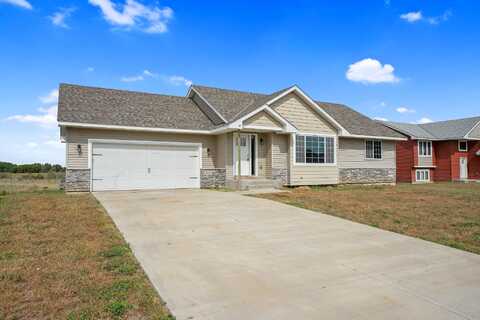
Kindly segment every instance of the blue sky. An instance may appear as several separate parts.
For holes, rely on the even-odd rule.
[[[0,160],[17,162],[50,161],[63,163],[65,150],[58,140],[58,129],[55,124],[56,100],[55,90],[60,82],[180,95],[185,95],[189,83],[267,93],[296,83],[315,99],[346,104],[369,116],[404,122],[434,121],[480,115],[479,101],[480,45],[479,1],[300,1],[295,3],[281,1],[201,1],[99,0],[66,1],[56,0],[0,0],[0,98],[0,134],[2,141]]]

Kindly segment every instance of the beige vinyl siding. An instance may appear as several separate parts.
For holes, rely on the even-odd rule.
[[[266,166],[265,171],[265,175],[268,179],[272,177],[272,133],[266,133],[265,136],[264,144],[266,148],[266,160],[265,164]]]
[[[273,104],[272,108],[297,128],[301,132],[317,133],[336,134],[336,129],[332,126],[305,102],[294,93],[290,93]]]
[[[272,165],[271,163],[272,168],[281,169],[289,169],[289,159],[288,155],[289,143],[289,136],[282,134],[271,134],[272,142],[271,152],[272,156]]]
[[[418,166],[421,167],[428,167],[433,166],[433,157],[431,156],[425,157],[427,156],[420,156],[419,154],[418,159]]]
[[[382,159],[365,159],[365,139],[339,138],[339,146],[337,154],[337,161],[338,167],[343,169],[362,168],[366,169],[379,168],[396,168],[395,142],[382,140]]]
[[[339,170],[337,165],[294,165],[294,150],[293,139],[290,139],[289,147],[290,153],[289,151],[290,171],[290,185],[294,186],[299,185],[327,185],[338,184],[339,176]],[[338,138],[337,143],[336,148],[338,148]]]
[[[251,126],[264,127],[280,129],[282,128],[280,124],[268,114],[263,111],[256,114],[250,118],[244,121],[244,125],[247,126]]]
[[[267,174],[267,160],[268,148],[265,142],[266,138],[266,134],[257,134],[257,147],[258,153],[257,157],[258,175],[260,177],[265,177]],[[261,138],[263,140],[263,144],[260,143]]]
[[[480,139],[480,121],[469,134],[468,136],[469,138]]]
[[[103,139],[126,140],[179,142],[198,143],[202,143],[202,168],[215,168],[215,161],[217,141],[215,136],[205,135],[180,134],[149,132],[132,131],[122,130],[107,130],[79,128],[68,128],[66,131],[67,153],[66,166],[70,169],[88,169],[88,139]],[[77,144],[81,144],[82,154],[78,155],[77,148]]]
[[[226,147],[227,140],[227,136],[226,134],[223,134],[216,136],[217,142],[217,150],[216,155],[217,153],[216,167],[219,168],[225,168],[226,166],[226,159],[227,145]]]

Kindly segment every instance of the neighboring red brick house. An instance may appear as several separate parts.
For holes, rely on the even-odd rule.
[[[469,118],[422,124],[415,124],[384,122],[385,125],[407,136],[409,140],[396,143],[397,182],[410,182],[414,183],[423,182],[468,180],[480,180],[480,117]]]

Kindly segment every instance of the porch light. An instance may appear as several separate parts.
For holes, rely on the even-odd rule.
[[[259,141],[261,146],[262,145],[264,144],[264,141],[262,137],[261,137]]]
[[[77,151],[78,155],[81,155],[82,153],[82,148],[81,144],[77,144]]]

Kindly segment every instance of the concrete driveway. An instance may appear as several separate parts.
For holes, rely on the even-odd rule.
[[[159,293],[178,320],[191,319],[276,319],[480,319],[480,256],[325,215],[266,200],[243,196],[236,193],[195,190],[144,192],[112,192],[95,194],[107,210],[133,249],[135,254]]]

